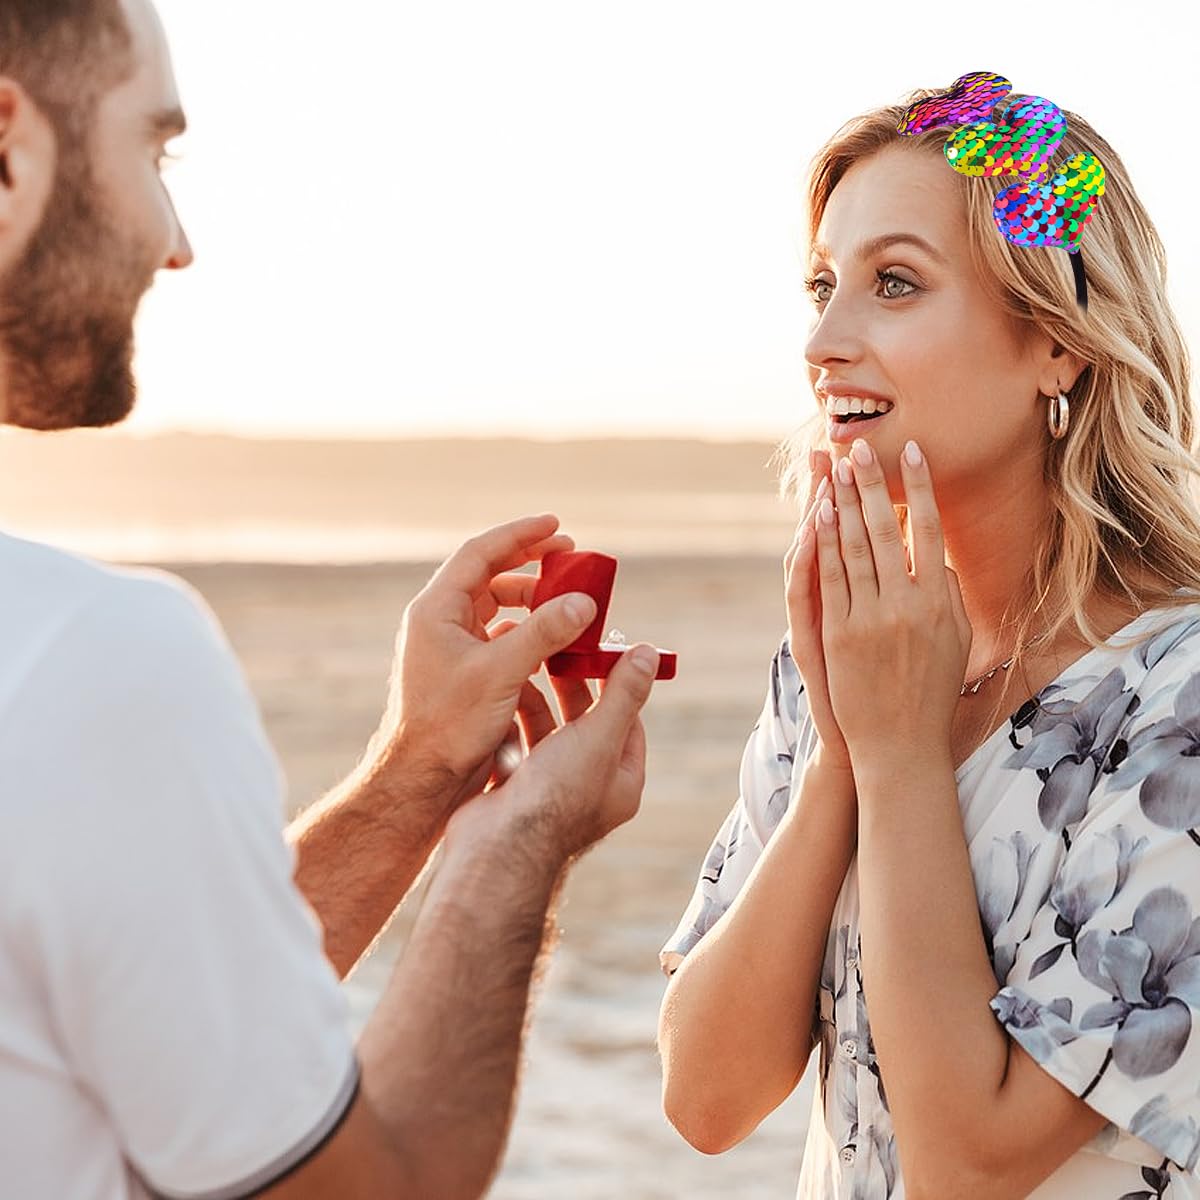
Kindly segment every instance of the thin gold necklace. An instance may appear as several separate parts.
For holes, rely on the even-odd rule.
[[[1021,652],[1028,649],[1042,640],[1048,635],[1048,630],[1031,639],[1021,650],[1016,650],[1008,660],[999,664],[975,679],[964,683],[960,691],[960,696],[966,695],[969,689],[972,695],[977,692],[982,683],[989,679],[999,670],[1006,670]]]

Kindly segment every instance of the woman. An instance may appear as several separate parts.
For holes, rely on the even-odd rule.
[[[1166,299],[1164,251],[1115,151],[1082,119],[1069,112],[1061,156],[1090,152],[1107,168],[1107,188],[1084,237],[1091,307],[1078,306],[1063,249],[1013,246],[997,233],[991,202],[1011,179],[967,178],[947,168],[944,128],[900,138],[897,124],[924,92],[851,121],[816,156],[809,182],[810,289],[816,309],[806,354],[820,413],[791,445],[787,484],[795,487],[801,449],[810,447],[806,513],[786,561],[788,632],[771,664],[767,699],[742,759],[739,800],[714,840],[688,909],[661,956],[669,981],[660,1024],[666,1114],[693,1146],[715,1154],[739,1142],[794,1089],[816,1044],[820,1072],[798,1193],[813,1200],[947,1197],[1097,1200],[1200,1198],[1200,729],[1200,528],[1187,353]],[[890,401],[886,415],[842,425],[824,414],[848,395]]]

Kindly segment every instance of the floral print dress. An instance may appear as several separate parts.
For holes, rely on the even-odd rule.
[[[1008,718],[956,771],[961,812],[997,992],[989,1004],[996,1018],[1047,1072],[1109,1120],[1106,1126],[1030,1195],[1039,1200],[1200,1200],[1200,605],[1147,611],[1083,657]],[[835,904],[818,995],[819,1075],[798,1190],[799,1200],[900,1200],[904,1191],[883,1078],[876,1058],[862,989],[856,858]],[[660,958],[669,974],[731,905],[799,787],[817,738],[785,637],[771,664],[766,702],[742,756],[739,799],[713,841],[688,908]]]

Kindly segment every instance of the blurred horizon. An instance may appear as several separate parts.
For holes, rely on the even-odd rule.
[[[784,554],[796,517],[778,494],[777,442],[687,439],[359,438],[251,438],[209,433],[78,431],[57,435],[7,429],[0,433],[0,531],[111,561],[167,563],[205,562],[347,564],[438,561],[474,532],[522,515],[553,510],[577,543],[623,556],[698,557]]]

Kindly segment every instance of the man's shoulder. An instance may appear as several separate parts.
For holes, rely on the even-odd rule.
[[[28,676],[68,664],[80,688],[111,686],[114,670],[127,679],[142,672],[230,658],[228,644],[214,614],[199,593],[183,579],[157,568],[114,565],[44,544],[0,534],[0,576],[5,580],[0,596],[0,645],[12,685],[12,673]]]

